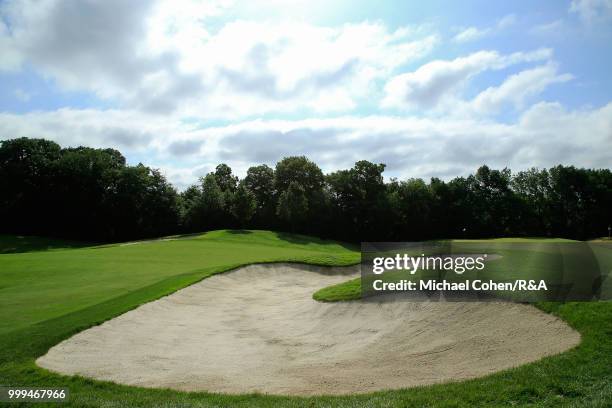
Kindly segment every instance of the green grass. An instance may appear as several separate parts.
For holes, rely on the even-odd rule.
[[[499,406],[550,406],[603,407],[612,405],[612,304],[608,302],[593,303],[539,304],[539,308],[562,317],[583,336],[578,347],[561,355],[471,381],[353,396],[304,398],[267,396],[258,394],[235,396],[138,388],[51,373],[36,366],[34,360],[60,341],[81,330],[109,319],[137,306],[165,295],[207,277],[243,264],[258,262],[295,261],[329,265],[348,265],[359,261],[359,254],[354,247],[307,237],[260,231],[217,231],[197,236],[179,237],[175,240],[146,241],[129,245],[116,245],[5,254],[0,255],[0,384],[27,386],[66,387],[70,389],[70,402],[60,406],[90,407],[185,407],[254,406],[277,407],[317,406],[360,407],[364,406],[447,407]],[[355,298],[360,295],[359,280],[318,291],[318,298],[328,301]]]
[[[0,234],[0,254],[26,252],[51,250],[56,249],[74,248],[86,246],[87,244],[80,242],[33,236],[21,236]]]
[[[357,278],[338,284],[326,287],[319,290],[313,294],[313,299],[323,302],[332,302],[343,301],[356,300],[361,298],[361,278]]]
[[[54,318],[125,295],[162,281],[172,282],[177,281],[183,286],[219,272],[244,264],[257,262],[296,261],[328,265],[344,265],[357,262],[359,258],[358,253],[334,242],[311,239],[296,235],[287,235],[261,231],[245,232],[216,231],[197,236],[190,236],[185,239],[148,241],[64,250],[7,254],[0,255],[0,334]],[[168,291],[161,289],[159,296]]]

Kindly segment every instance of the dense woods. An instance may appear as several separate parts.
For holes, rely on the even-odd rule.
[[[241,181],[226,164],[220,164],[196,184],[179,193],[158,171],[142,165],[129,166],[121,153],[114,149],[64,148],[49,140],[21,138],[0,142],[0,232],[44,235],[98,241],[116,241],[222,228],[254,228],[297,232],[350,241],[375,241],[420,240],[438,238],[512,236],[551,236],[584,239],[606,235],[608,226],[612,223],[612,174],[610,170],[584,169],[561,165],[548,169],[531,169],[513,174],[509,169],[495,170],[483,165],[472,175],[445,181],[436,178],[426,181],[417,178],[383,181],[384,165],[359,160],[352,168],[324,174],[316,164],[305,157],[288,157],[279,161],[274,168],[264,165],[252,166]]]

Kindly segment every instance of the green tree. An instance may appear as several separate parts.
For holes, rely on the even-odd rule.
[[[263,165],[255,166],[251,167],[247,170],[247,174],[244,180],[245,187],[254,194],[257,202],[257,209],[264,209],[269,203],[273,201],[275,193],[274,182],[274,170],[265,164]]]
[[[306,197],[305,189],[296,181],[290,183],[287,189],[280,194],[277,210],[277,216],[290,224],[292,231],[296,231],[297,229],[306,218],[308,211],[308,201]]]
[[[514,227],[520,223],[516,197],[510,187],[511,173],[509,169],[493,170],[485,165],[477,169],[476,174],[467,178],[472,210],[471,222],[474,232],[481,236],[498,236],[509,235]]]
[[[202,208],[207,215],[211,216],[218,215],[223,211],[225,204],[223,192],[218,183],[214,174],[210,173],[201,179],[202,187],[202,199],[201,197]]]
[[[226,210],[226,196],[221,190],[218,184],[214,173],[210,173],[205,176],[200,178],[200,185],[191,187],[182,193],[182,199],[183,211],[185,215],[184,224],[186,229],[192,232],[224,227],[229,228]]]
[[[246,188],[254,194],[256,202],[256,209],[253,222],[259,227],[268,228],[276,224],[276,217],[277,196],[274,184],[274,170],[265,164],[251,167],[247,171],[247,175],[243,181]]]
[[[204,225],[203,216],[199,208],[199,204],[202,199],[202,193],[200,187],[196,185],[191,185],[184,191],[180,195],[181,221],[181,226],[187,231],[192,232],[202,230]]]
[[[276,166],[275,177],[275,184],[276,188],[279,193],[286,191],[291,183],[296,183],[302,187],[307,198],[313,197],[322,191],[324,180],[323,174],[320,168],[310,160],[303,156],[295,156],[282,159]]]
[[[423,180],[418,178],[400,182],[394,180],[388,187],[389,201],[389,205],[390,209],[393,214],[394,232],[394,238],[406,240],[418,240],[429,238],[432,233],[430,229],[430,213],[432,205],[431,191]]]
[[[54,164],[54,201],[53,205],[61,223],[56,228],[62,230],[64,234],[83,239],[108,239],[107,235],[113,224],[113,216],[110,205],[114,182],[125,167],[125,160],[120,153],[112,149],[97,149],[85,147],[63,149],[61,156]]]
[[[48,206],[41,207],[41,203],[48,201],[53,191],[52,184],[53,180],[54,164],[61,155],[61,148],[57,143],[43,139],[18,138],[10,140],[0,141],[0,223],[6,231],[26,233],[49,233],[53,228],[51,224],[55,218],[52,207]]]
[[[159,171],[140,164],[136,166],[130,166],[120,169],[112,179],[104,197],[104,216],[106,228],[105,235],[107,239],[117,240],[164,235],[175,232],[179,221],[179,204],[178,195],[176,191]]]
[[[256,209],[256,204],[255,195],[247,189],[243,182],[241,183],[233,195],[231,206],[231,213],[237,220],[240,226],[244,228],[251,219]]]
[[[589,234],[585,228],[588,221],[588,214],[592,205],[593,195],[593,189],[589,182],[589,171],[584,169],[579,169],[573,166],[563,166],[559,165],[550,169],[551,197],[551,217],[553,234],[559,236],[582,239],[586,238]]]
[[[232,170],[226,163],[222,163],[218,165],[217,164],[214,174],[217,184],[222,192],[226,193],[228,192],[232,193],[235,192],[239,179],[233,175]]]
[[[379,231],[385,223],[384,215],[385,197],[385,187],[382,174],[385,168],[385,164],[375,164],[364,160],[356,162],[354,167],[348,170],[337,171],[326,176],[326,181],[333,211],[333,217],[336,221],[336,225],[341,224],[335,231],[347,231],[349,236],[371,239],[380,236]]]
[[[552,193],[549,172],[545,169],[532,168],[525,171],[518,172],[512,179],[511,183],[511,187],[515,193],[520,203],[524,221],[523,230],[525,234],[532,235],[536,235],[542,231],[550,231],[551,223],[551,195]]]
[[[330,207],[326,205],[324,190],[324,177],[320,168],[310,160],[303,156],[286,157],[277,163],[275,173],[275,186],[280,201],[280,196],[289,189],[289,187],[293,182],[302,189],[306,205],[304,210],[300,216],[303,219],[298,222],[303,228],[301,231],[305,233],[322,234],[328,227],[328,220],[327,213]],[[298,223],[291,223],[294,229]]]

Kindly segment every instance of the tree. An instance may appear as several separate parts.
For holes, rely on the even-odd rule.
[[[588,171],[584,169],[578,169],[573,166],[566,167],[559,165],[550,169],[551,196],[552,220],[552,224],[551,228],[554,235],[563,237],[583,239],[588,235],[585,226],[588,220],[587,216],[592,198],[592,193],[589,183]]]
[[[518,222],[514,195],[510,188],[511,173],[509,169],[497,170],[492,170],[486,165],[480,167],[474,175],[467,178],[469,192],[472,209],[472,223],[476,233],[482,236],[500,236],[509,234],[513,224]]]
[[[433,238],[449,238],[454,236],[453,231],[457,231],[458,227],[453,224],[454,218],[452,215],[452,202],[450,198],[450,188],[443,180],[434,177],[430,181],[428,188],[430,193],[429,224],[429,230]]]
[[[456,237],[460,237],[464,238],[469,236],[479,229],[476,222],[478,211],[475,205],[475,196],[471,188],[471,183],[468,178],[462,177],[456,177],[447,183],[446,195],[447,201],[442,201],[441,205],[446,207],[446,210],[449,214],[448,237],[452,238]]]
[[[50,225],[53,215],[52,209],[48,207],[41,207],[41,203],[48,201],[49,196],[52,192],[53,165],[61,157],[61,147],[54,142],[42,139],[19,138],[19,139],[0,141],[0,223],[6,231],[26,233],[48,233],[53,229]]]
[[[257,208],[259,209],[263,208],[273,200],[275,194],[274,183],[274,170],[265,164],[263,165],[255,166],[251,167],[247,170],[247,174],[244,180],[245,187],[254,194],[257,202]]]
[[[222,163],[217,165],[214,174],[217,183],[221,191],[225,193],[229,192],[233,193],[236,189],[238,182],[239,178],[232,174],[232,170],[226,163]]]
[[[204,228],[204,221],[202,212],[199,206],[202,200],[202,193],[200,187],[196,185],[192,185],[180,194],[180,212],[181,226],[185,231],[192,232],[199,231]]]
[[[341,230],[346,231],[347,235],[352,236],[374,238],[380,236],[379,231],[385,223],[383,219],[384,203],[386,199],[385,192],[385,187],[382,174],[385,168],[385,164],[375,164],[364,160],[356,162],[352,169],[337,171],[326,176],[326,180],[329,190],[331,204],[334,208],[334,217],[341,226]]]
[[[159,170],[146,167],[147,171],[147,175],[146,180],[147,184],[146,193],[143,206],[143,210],[146,215],[143,219],[143,224],[147,226],[140,230],[140,234],[145,233],[151,236],[167,235],[175,231],[179,222],[180,212],[178,195],[176,190],[166,179]]]
[[[306,217],[308,212],[308,202],[304,188],[296,181],[290,183],[287,189],[280,194],[277,210],[277,215],[282,219],[289,223],[294,233]]]
[[[108,196],[113,187],[113,182],[125,167],[125,160],[118,151],[110,149],[95,149],[87,147],[63,148],[61,156],[54,164],[54,208],[62,225],[55,226],[69,236],[84,239],[90,239],[94,237],[104,240],[108,230],[110,213]]]
[[[280,195],[288,190],[289,186],[294,183],[302,188],[306,204],[305,212],[302,216],[304,220],[307,219],[311,222],[305,223],[301,223],[304,233],[322,234],[327,227],[327,218],[326,216],[328,208],[325,202],[325,197],[323,189],[324,185],[324,177],[320,168],[310,160],[303,156],[286,157],[277,163],[275,173],[275,186],[280,201]]]
[[[256,210],[254,216],[254,220],[255,224],[263,228],[275,225],[276,205],[276,193],[274,185],[274,170],[265,164],[263,165],[250,167],[244,180],[244,184],[247,189],[254,194],[256,205]]]
[[[226,206],[225,197],[217,182],[215,175],[210,173],[201,179],[202,187],[202,197],[199,206],[206,229],[217,228],[223,226],[227,219],[225,212]]]
[[[395,181],[389,184],[389,207],[394,215],[393,218],[395,225],[393,235],[394,239],[416,241],[432,237],[432,232],[430,229],[430,214],[432,207],[431,191],[422,179],[410,179],[402,182]]]
[[[322,191],[324,180],[323,174],[320,168],[310,160],[303,156],[295,156],[282,159],[276,166],[275,177],[275,184],[276,188],[279,193],[286,191],[291,183],[296,183],[301,186],[305,193],[306,197],[312,197],[318,194]]]
[[[359,161],[350,169],[336,171],[325,176],[317,165],[303,156],[283,158],[274,169],[264,165],[250,167],[241,183],[227,164],[221,164],[195,184],[179,194],[159,171],[143,165],[129,166],[119,150],[82,147],[62,148],[53,142],[42,139],[19,138],[0,142],[0,232],[39,234],[96,241],[120,240],[163,235],[171,233],[251,225],[264,229],[291,228],[293,231],[352,241],[422,240],[431,238],[476,237],[508,235],[550,235],[581,239],[605,235],[612,220],[612,172],[608,169],[587,169],[560,165],[547,170],[531,169],[512,175],[509,169],[496,170],[483,165],[472,175],[455,178],[447,182],[434,178],[428,183],[420,179],[383,181],[384,164]]]
[[[231,206],[232,215],[236,218],[240,226],[244,228],[251,219],[256,209],[256,202],[254,194],[245,187],[244,183],[241,183],[234,194]]]
[[[105,238],[111,240],[119,240],[166,235],[175,231],[179,221],[180,212],[177,192],[167,181],[159,171],[140,165],[121,168],[112,179],[104,195],[103,217],[105,221]]]
[[[515,193],[520,204],[524,222],[523,232],[527,235],[537,235],[539,231],[550,231],[551,223],[551,203],[552,193],[549,172],[545,169],[532,168],[525,171],[518,172],[513,178],[511,182],[511,187]]]

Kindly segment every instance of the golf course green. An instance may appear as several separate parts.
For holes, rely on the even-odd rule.
[[[211,276],[246,264],[274,262],[297,262],[321,265],[351,265],[359,262],[360,256],[357,246],[303,236],[266,231],[222,230],[187,236],[166,237],[158,240],[88,246],[72,242],[0,235],[0,385],[31,387],[61,387],[70,389],[70,399],[63,406],[147,407],[280,406],[324,406],[353,407],[370,406],[445,407],[504,406],[541,406],[606,407],[612,405],[612,302],[537,303],[537,307],[562,319],[581,334],[582,342],[570,351],[529,364],[473,380],[400,390],[346,396],[286,397],[256,394],[229,395],[131,387],[74,376],[70,377],[52,373],[35,365],[35,360],[56,344],[78,332]],[[323,301],[357,300],[361,293],[358,279],[313,293],[314,298]]]

